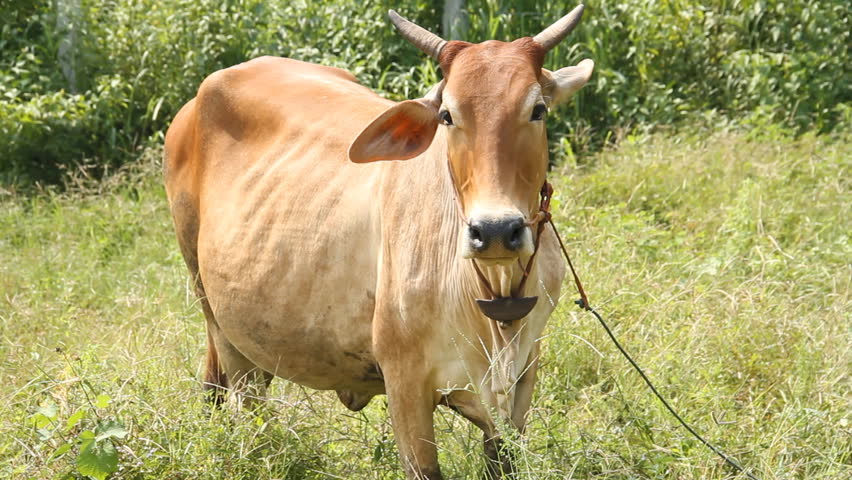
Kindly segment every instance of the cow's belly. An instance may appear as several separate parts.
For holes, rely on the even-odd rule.
[[[344,279],[341,272],[322,274],[322,268],[310,269],[300,261],[288,266],[283,262],[260,269],[257,265],[247,269],[231,268],[227,265],[201,266],[202,278],[216,322],[228,341],[257,366],[280,377],[318,389],[341,389],[362,390],[381,380],[372,354],[371,329],[374,304],[373,274],[367,269],[354,269],[350,278]]]
[[[276,302],[248,302],[234,298],[235,291],[214,291],[208,293],[216,321],[227,340],[257,366],[280,377],[317,389],[345,389],[359,391],[372,391],[382,387],[381,377],[372,354],[371,333],[372,300],[366,293],[359,302],[353,302],[331,295],[317,295],[327,301],[313,310],[310,306],[322,302],[315,300],[303,305],[301,298],[286,298]],[[286,291],[275,289],[279,294],[286,295]],[[240,296],[249,297],[240,292]]]
[[[371,337],[380,235],[374,221],[375,200],[374,175],[364,170],[350,174],[316,175],[317,164],[310,169],[299,169],[297,165],[279,175],[270,165],[262,175],[246,174],[244,179],[215,192],[203,214],[199,236],[199,267],[202,281],[216,321],[227,340],[257,366],[280,377],[317,389],[343,389],[378,393],[384,387],[372,353]],[[347,164],[340,169],[354,169],[359,166]]]

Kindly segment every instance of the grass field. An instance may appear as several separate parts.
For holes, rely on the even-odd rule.
[[[852,479],[852,325],[850,321],[852,145],[848,138],[761,136],[727,132],[702,135],[627,137],[617,151],[607,151],[578,166],[569,164],[551,176],[557,190],[556,217],[594,305],[608,318],[617,335],[675,406],[701,432],[764,479]],[[265,408],[253,413],[227,408],[211,412],[204,402],[198,379],[205,343],[202,316],[191,292],[174,237],[159,174],[157,151],[144,154],[137,165],[95,185],[82,179],[65,190],[23,195],[0,190],[0,450],[0,479],[74,479],[111,470],[115,479],[402,479],[384,397],[357,414],[345,410],[332,393],[312,391],[276,380]],[[521,479],[679,479],[740,478],[676,424],[614,348],[594,319],[573,307],[573,287],[566,282],[565,298],[548,326],[544,358],[526,437],[516,439]],[[481,434],[447,409],[436,413],[442,468],[449,479],[478,478]]]

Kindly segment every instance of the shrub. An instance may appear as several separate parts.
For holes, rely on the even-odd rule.
[[[175,0],[169,3],[156,0],[79,0],[79,8],[67,14],[77,42],[60,63],[62,43],[69,33],[57,30],[57,5],[72,3],[38,0],[4,6],[0,27],[0,181],[5,183],[60,179],[62,169],[82,162],[111,167],[132,159],[141,143],[160,140],[173,114],[192,96],[201,80],[211,72],[266,53],[347,68],[366,84],[395,99],[421,95],[439,77],[434,64],[398,37],[385,16],[391,6],[425,27],[439,33],[442,2],[419,0],[406,2],[337,0],[314,2],[306,0]],[[592,83],[550,122],[551,138],[557,151],[565,152],[566,134],[579,150],[600,147],[620,130],[752,117],[753,112],[796,133],[813,128],[825,132],[848,126],[851,78],[847,64],[851,30],[844,0],[711,0],[699,3],[682,0],[661,2],[588,0],[586,17],[572,36],[549,55],[547,66],[554,69],[590,57],[598,64]],[[572,8],[575,2],[481,0],[467,2],[468,40],[509,39],[534,34]],[[74,77],[62,74],[72,64]]]

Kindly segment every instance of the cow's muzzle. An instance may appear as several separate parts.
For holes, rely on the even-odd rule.
[[[522,255],[527,256],[533,253],[533,241],[531,232],[525,219],[518,215],[498,218],[471,218],[466,231],[466,257],[485,260],[508,261],[513,261]]]
[[[540,193],[541,199],[539,209],[529,221],[520,220],[519,226],[515,218],[508,218],[501,222],[499,228],[492,227],[488,232],[492,233],[491,238],[500,238],[503,242],[506,249],[513,248],[518,252],[524,249],[525,245],[524,235],[532,236],[530,227],[535,226],[536,232],[534,240],[530,238],[528,244],[530,255],[525,266],[521,265],[523,269],[521,280],[517,288],[509,297],[498,296],[477,264],[477,260],[471,255],[472,264],[481,284],[487,291],[491,299],[476,299],[477,304],[485,315],[495,320],[504,328],[511,326],[514,321],[524,317],[534,308],[537,302],[537,297],[533,296],[527,297],[522,296],[533,265],[534,260],[540,245],[540,241],[545,225],[551,223],[550,203],[553,192],[552,186],[545,180]],[[473,232],[481,237],[480,240],[484,240],[483,229],[474,219],[468,223],[468,233]],[[489,245],[483,241],[483,249],[488,249]],[[471,234],[471,242],[476,241]],[[517,260],[520,264],[520,259],[517,255]]]

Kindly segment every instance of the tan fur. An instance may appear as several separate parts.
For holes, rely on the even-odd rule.
[[[553,234],[546,229],[525,295],[539,295],[539,303],[528,316],[504,330],[482,315],[473,301],[484,294],[469,260],[460,257],[462,228],[447,167],[448,159],[457,180],[464,210],[517,211],[528,217],[534,213],[548,162],[544,122],[530,123],[527,97],[541,74],[527,42],[512,43],[488,42],[457,50],[443,95],[456,101],[462,129],[439,127],[426,151],[407,161],[351,163],[346,155],[350,145],[373,120],[394,105],[358,84],[346,71],[267,56],[212,74],[199,88],[198,95],[179,112],[166,136],[165,181],[180,247],[205,305],[209,342],[206,381],[219,386],[252,387],[260,395],[272,374],[313,388],[336,390],[347,408],[361,409],[373,395],[387,393],[396,438],[410,478],[440,479],[431,413],[438,404],[450,405],[485,431],[489,454],[497,463],[495,413],[522,430],[535,382],[539,339],[565,273]],[[482,266],[504,295],[520,282],[519,266]],[[419,112],[416,129],[433,120]]]

